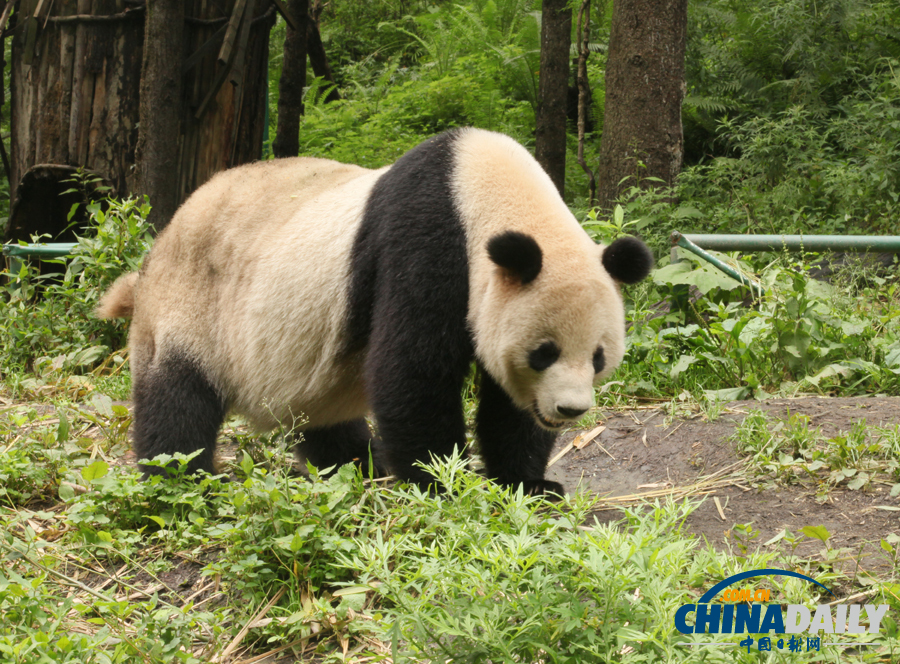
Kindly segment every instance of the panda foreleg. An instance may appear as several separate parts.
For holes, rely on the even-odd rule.
[[[506,393],[486,371],[479,367],[480,382],[479,393],[479,404],[476,420],[476,432],[482,457],[489,477],[500,483],[514,488],[521,484],[525,493],[531,495],[551,494],[564,495],[564,487],[557,482],[544,479],[547,464],[557,433],[540,428],[531,414],[518,408]]]
[[[423,489],[434,487],[434,477],[419,467],[417,463],[430,463],[433,457],[448,457],[457,449],[464,451],[466,443],[461,391],[468,364],[460,363],[459,369],[422,377],[421,367],[434,364],[401,361],[393,363],[389,360],[403,358],[409,361],[409,356],[387,354],[381,356],[383,361],[379,363],[377,353],[367,368],[367,386],[371,395],[371,403],[389,468],[399,479],[419,485]]]
[[[364,475],[368,477],[370,453],[373,465],[374,476],[379,477],[385,475],[380,443],[373,435],[365,419],[360,418],[331,426],[307,428],[302,431],[296,450],[299,461],[307,460],[315,467],[322,469],[334,466],[338,467],[354,461],[361,469]]]
[[[133,423],[133,448],[138,459],[151,459],[158,455],[179,453],[190,454],[199,449],[200,453],[189,462],[187,470],[190,474],[202,470],[213,474],[217,472],[214,459],[217,433],[226,413],[225,402],[196,364],[180,353],[172,353],[135,373],[133,379],[134,418]],[[145,477],[157,474],[165,474],[165,468],[140,464]]]

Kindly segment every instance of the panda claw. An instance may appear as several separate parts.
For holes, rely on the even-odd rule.
[[[562,499],[566,492],[563,486],[559,483],[551,480],[541,479],[533,479],[522,482],[523,490],[526,495],[537,496],[544,496],[548,501],[556,502]]]

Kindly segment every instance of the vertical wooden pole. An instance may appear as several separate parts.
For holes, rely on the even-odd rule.
[[[536,140],[535,157],[547,172],[562,196],[565,185],[566,125],[566,113],[572,21],[572,13],[567,0],[543,0],[538,105],[536,116],[535,136]]]
[[[183,110],[182,79],[182,67],[184,55],[184,0],[148,0],[145,24],[143,60],[140,89],[139,131],[136,160],[138,169],[137,186],[138,192],[149,197],[152,208],[149,220],[158,231],[163,230],[178,207],[178,161],[182,132],[181,122]]]

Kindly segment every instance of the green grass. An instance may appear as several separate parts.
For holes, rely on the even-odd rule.
[[[889,485],[892,498],[900,495],[900,426],[886,427],[868,427],[864,419],[857,420],[848,432],[842,432],[830,437],[824,435],[819,428],[810,428],[809,418],[801,414],[793,414],[786,418],[772,418],[762,411],[754,410],[749,413],[735,431],[734,436],[739,451],[748,457],[751,468],[759,481],[805,482],[813,484],[822,497],[831,489],[840,485],[853,490],[868,489],[874,482]]]
[[[90,404],[8,408],[0,417],[0,613],[0,660],[7,662],[204,662],[236,643],[230,654],[244,658],[281,648],[321,661],[602,662],[757,660],[726,646],[706,648],[702,655],[674,643],[685,639],[673,629],[674,610],[738,569],[791,566],[836,583],[842,577],[816,561],[787,560],[774,553],[722,553],[684,533],[683,524],[695,503],[656,503],[621,510],[619,524],[597,525],[590,516],[597,499],[580,493],[556,505],[503,489],[468,471],[459,457],[434,467],[445,493],[437,495],[364,478],[348,465],[327,479],[290,477],[286,451],[278,438],[264,448],[261,464],[241,451],[231,482],[209,477],[140,483],[132,465],[120,465],[128,414],[98,395]],[[870,661],[899,648],[893,632],[884,631],[861,656],[845,654],[841,661]],[[808,584],[786,585],[786,602],[817,603]],[[896,577],[876,581],[875,594],[896,605]],[[885,436],[882,450],[895,453],[896,437]],[[804,653],[796,661],[821,661]]]

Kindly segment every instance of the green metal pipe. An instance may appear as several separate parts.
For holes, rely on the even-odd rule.
[[[677,245],[699,256],[710,263],[721,271],[749,288],[756,298],[761,298],[766,292],[760,285],[711,254],[705,251],[685,236],[675,231],[671,236]]]
[[[4,256],[13,257],[34,257],[53,258],[65,256],[71,253],[72,249],[77,246],[77,243],[45,243],[41,244],[20,245],[12,244],[3,245],[2,252]]]
[[[673,246],[679,244],[679,239],[684,237],[699,247],[722,251],[850,251],[861,252],[872,251],[900,253],[900,236],[824,235],[726,235],[704,234],[682,234],[676,231],[670,237]]]

